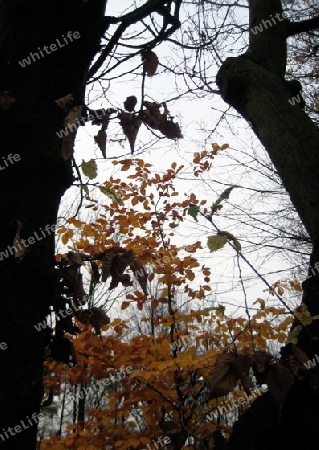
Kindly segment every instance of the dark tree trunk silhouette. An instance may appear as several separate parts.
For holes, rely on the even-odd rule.
[[[9,251],[8,257],[3,256],[0,265],[0,341],[6,349],[0,351],[1,370],[0,383],[0,442],[1,449],[34,450],[36,446],[36,424],[43,392],[42,383],[43,350],[47,339],[47,332],[36,332],[34,325],[43,321],[54,298],[55,285],[54,266],[54,234],[45,232],[45,225],[55,225],[61,197],[73,181],[71,159],[64,161],[61,155],[61,141],[55,133],[63,128],[65,113],[54,101],[68,94],[74,94],[74,105],[83,105],[88,68],[98,48],[103,29],[103,22],[106,0],[83,1],[79,0],[3,0],[0,6],[0,93],[5,93],[16,100],[8,109],[0,108],[0,161],[3,168],[0,172],[1,206],[1,218],[0,251]],[[35,238],[35,242],[28,246],[21,261],[17,261],[14,249],[8,250],[12,245],[20,222],[22,239]],[[40,49],[55,43],[58,38],[62,45],[49,55]],[[23,68],[18,62],[30,56],[30,52],[40,53],[40,59],[34,54],[31,63]],[[4,165],[9,154],[20,156],[15,163]],[[80,33],[80,38],[69,41],[66,34],[71,31]]]
[[[250,31],[250,42],[249,49],[243,56],[226,59],[217,76],[217,82],[224,100],[238,111],[249,123],[271,158],[312,241],[313,245],[310,267],[319,261],[319,130],[303,110],[298,102],[293,106],[290,101],[296,94],[284,79],[286,63],[286,45],[287,37],[300,31],[300,25],[290,23],[282,18],[281,0],[249,0],[250,16],[250,28],[263,23],[272,17],[277,19],[274,23],[256,34]],[[269,393],[258,399],[251,408],[236,424],[228,446],[232,450],[272,450],[284,448],[299,450],[313,448],[312,442],[318,442],[319,434],[317,424],[319,419],[319,378],[318,369],[314,369],[305,380],[296,381],[288,394],[282,410],[277,409]],[[319,350],[319,325],[316,319],[309,326],[304,326],[299,336],[298,345],[311,359]],[[304,282],[303,300],[312,316],[319,315],[318,293],[319,289],[319,276],[313,276]],[[303,21],[302,32],[318,26],[318,20]]]

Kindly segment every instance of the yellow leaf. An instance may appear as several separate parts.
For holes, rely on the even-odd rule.
[[[66,245],[69,240],[69,236],[68,233],[65,233],[62,237],[61,239],[63,244]]]
[[[224,235],[219,234],[212,236],[208,237],[207,244],[210,251],[212,252],[216,251],[221,248],[227,243],[227,237]]]
[[[82,169],[83,174],[89,178],[91,180],[97,177],[97,165],[95,160],[93,159],[90,160],[86,162],[82,159],[81,167]]]

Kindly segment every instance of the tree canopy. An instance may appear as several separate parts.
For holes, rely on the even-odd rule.
[[[318,43],[319,7],[309,0],[200,0],[151,0],[132,3],[107,0],[38,0],[27,3],[21,0],[3,0],[0,5],[0,76],[2,231],[0,238],[1,315],[0,350],[2,369],[0,388],[0,443],[4,449],[78,450],[111,449],[267,449],[288,446],[292,449],[308,448],[316,433],[318,382],[318,218]],[[290,266],[284,277],[277,266],[272,269],[277,255]],[[201,111],[202,124],[193,124],[197,107]],[[258,280],[258,295],[252,288]],[[308,257],[308,277],[304,276]]]

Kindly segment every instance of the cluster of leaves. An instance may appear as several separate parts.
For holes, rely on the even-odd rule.
[[[211,412],[232,396],[251,391],[254,382],[267,383],[279,409],[294,376],[300,376],[303,357],[286,366],[279,365],[267,351],[270,341],[284,344],[293,318],[284,309],[266,305],[266,299],[256,299],[260,309],[248,317],[228,317],[222,306],[203,307],[203,302],[211,290],[211,269],[199,263],[194,254],[203,247],[201,242],[188,242],[183,247],[172,243],[175,231],[194,209],[198,212],[201,207],[203,215],[215,214],[231,191],[224,193],[209,208],[192,193],[179,201],[174,185],[183,168],[175,163],[161,174],[152,172],[152,166],[139,159],[126,159],[112,164],[126,174],[126,181],[111,177],[100,189],[111,201],[103,206],[104,213],[91,223],[70,217],[58,231],[64,245],[68,246],[67,254],[57,254],[61,296],[74,306],[82,304],[86,294],[83,284],[81,270],[88,269],[94,287],[110,280],[109,289],[115,289],[121,282],[126,292],[121,304],[125,317],[111,319],[95,306],[82,310],[77,310],[71,320],[78,333],[72,335],[65,327],[63,338],[72,342],[72,351],[76,356],[72,365],[52,361],[52,354],[46,363],[46,391],[58,393],[68,385],[75,393],[93,383],[102,383],[127,366],[132,368],[129,374],[110,383],[108,388],[93,402],[86,401],[87,420],[68,425],[66,435],[53,436],[42,442],[41,449],[97,449],[106,446],[123,449],[144,448],[160,436],[168,436],[172,442],[198,442],[213,441],[214,432],[222,432],[226,437],[234,420],[233,414],[212,418]],[[209,169],[217,150],[213,147],[211,152],[195,155],[194,173]],[[95,209],[100,201],[86,195],[87,206]],[[178,294],[182,294],[183,302],[191,304],[188,309],[178,304]],[[138,332],[133,321],[137,307],[139,313]],[[242,413],[249,405],[242,405],[235,410]],[[251,368],[257,379],[251,379]],[[152,289],[152,283],[157,283],[156,290]]]

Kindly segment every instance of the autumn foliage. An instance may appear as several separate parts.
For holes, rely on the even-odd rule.
[[[186,218],[201,216],[211,221],[214,214],[222,213],[222,204],[232,191],[224,192],[210,207],[193,193],[184,196],[175,190],[175,183],[185,168],[174,163],[163,173],[156,173],[150,164],[138,158],[112,161],[126,177],[111,178],[98,187],[106,200],[101,209],[101,200],[87,193],[85,203],[87,208],[100,214],[91,224],[71,216],[57,231],[66,250],[56,256],[56,268],[60,285],[55,312],[68,306],[74,309],[74,315],[57,321],[45,364],[45,384],[47,393],[62,394],[73,409],[73,415],[65,417],[61,436],[48,436],[44,429],[41,450],[144,449],[163,435],[170,438],[169,448],[196,448],[201,443],[212,445],[216,436],[227,438],[234,420],[251,405],[248,401],[226,413],[217,413],[217,407],[253,391],[256,386],[267,385],[279,408],[294,378],[305,376],[304,363],[306,356],[291,343],[285,365],[269,352],[269,342],[285,343],[293,318],[284,307],[267,306],[267,300],[260,298],[256,300],[254,312],[244,317],[226,313],[222,305],[205,306],[204,302],[211,290],[211,266],[201,265],[195,254],[203,247],[200,241],[179,243],[175,231]],[[95,291],[104,283],[109,291],[120,292],[121,315],[111,317],[92,300]],[[228,147],[214,144],[211,150],[194,154],[192,170],[195,177],[210,168],[216,155]],[[223,245],[216,246],[215,234],[208,236],[209,250],[216,251],[229,241],[235,253],[242,251],[238,239],[226,233]],[[97,385],[94,395],[87,389]],[[300,289],[300,285],[294,280],[294,289]],[[84,165],[84,173],[88,174],[88,167]],[[96,173],[89,173],[92,180]]]

